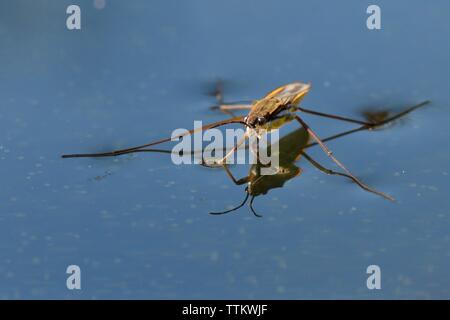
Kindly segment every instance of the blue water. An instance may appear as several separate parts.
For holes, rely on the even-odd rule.
[[[131,1],[107,0],[103,9],[96,8],[93,1],[76,1],[82,12],[82,30],[68,31],[65,25],[67,6],[74,1],[30,1],[2,0],[0,7],[0,298],[133,299],[219,299],[450,298],[450,263],[449,138],[450,2],[376,1],[382,12],[382,29],[370,31],[366,27],[368,1],[194,1]],[[256,199],[255,207],[264,217],[256,219],[246,207],[224,216],[210,216],[209,211],[224,210],[244,199],[244,186],[235,186],[223,171],[191,165],[175,166],[167,154],[141,154],[99,159],[60,159],[62,153],[103,151],[141,144],[170,134],[174,128],[191,128],[195,119],[210,123],[227,117],[209,109],[215,99],[205,94],[217,79],[224,79],[225,100],[257,99],[277,86],[297,80],[312,83],[312,89],[304,101],[304,107],[358,118],[361,109],[402,108],[430,98],[432,104],[409,115],[406,120],[380,131],[356,133],[328,144],[338,158],[365,182],[398,198],[395,204],[364,191],[340,177],[325,175],[301,159],[296,164],[304,170],[300,176]],[[307,115],[303,118],[323,137],[355,126]],[[66,289],[66,268],[73,263],[81,268],[82,290]],[[366,289],[366,267],[375,263],[381,267],[381,290]],[[324,165],[335,168],[317,148],[309,153]],[[246,176],[249,166],[232,167],[235,176]]]

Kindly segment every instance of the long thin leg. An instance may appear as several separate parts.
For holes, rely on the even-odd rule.
[[[146,144],[138,146],[109,152],[88,154],[70,154],[62,155],[62,158],[87,157],[103,157],[116,156],[130,153],[135,152],[140,149],[148,147],[170,141],[174,138],[180,138],[184,136],[190,135],[201,130],[205,130],[218,127],[223,125],[235,123],[240,123],[246,125],[244,121],[242,116],[233,118],[216,122],[203,126],[200,128],[193,129],[185,133],[175,137],[171,138],[167,138],[159,140]]]
[[[393,197],[384,193],[373,189],[363,183],[350,172],[339,160],[335,158],[333,154],[328,148],[321,140],[315,132],[297,115],[295,115],[296,120],[304,127],[313,138],[313,139],[317,141],[317,142],[326,154],[341,168],[358,183],[359,186],[368,191],[379,195],[389,200],[394,201]]]
[[[431,102],[430,100],[426,100],[400,113],[393,117],[384,120],[379,122],[371,122],[355,119],[350,118],[337,115],[320,112],[313,110],[304,108],[299,106],[295,107],[296,110],[318,116],[325,117],[338,120],[359,124],[371,127],[375,126],[379,126],[388,122],[390,122],[405,115],[406,114],[415,110]]]
[[[382,126],[386,124],[394,121],[406,115],[411,112],[416,110],[430,103],[430,100],[427,100],[408,108],[396,114],[381,121],[374,123],[371,126],[363,125],[360,127],[350,130],[322,139],[322,142],[325,142],[339,138],[356,132],[374,128]],[[318,144],[316,141],[305,146],[305,149],[314,146]]]
[[[337,115],[324,113],[308,109],[301,107],[297,106],[299,107],[296,107],[296,110],[314,115],[333,119],[338,120],[354,123],[369,126],[373,126],[374,124],[370,122],[345,117]]]
[[[357,184],[366,191],[373,192],[372,190],[367,188],[367,186],[363,184],[357,179],[351,175],[349,175],[345,173],[337,172],[330,169],[326,168],[321,165],[316,161],[310,157],[307,153],[303,151],[302,153],[303,157],[307,160],[315,167],[319,170],[329,175],[337,175],[349,178],[351,180]]]
[[[237,104],[231,103],[224,104],[226,103],[222,104],[218,105],[220,106],[216,106],[221,110],[248,110],[252,108],[252,104],[247,104],[235,103]]]
[[[217,105],[210,108],[213,110],[219,110],[224,113],[233,116],[231,117],[235,117],[235,114],[232,112],[235,110],[247,110],[251,109],[252,105],[251,104],[243,103],[220,103]]]
[[[246,131],[243,137],[228,153],[220,160],[216,163],[223,165],[226,161],[226,159],[230,156],[244,143],[248,136],[248,131]]]
[[[241,185],[246,183],[249,182],[250,177],[248,176],[245,177],[238,180],[234,177],[232,173],[226,164],[224,162],[223,167],[224,169],[230,179],[237,185]]]

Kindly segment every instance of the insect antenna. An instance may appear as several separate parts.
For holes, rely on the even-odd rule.
[[[220,215],[225,214],[230,212],[235,211],[243,206],[247,201],[249,197],[248,186],[246,189],[245,187],[246,195],[243,201],[237,206],[231,209],[225,211],[219,212],[209,212],[209,214],[216,215]],[[253,200],[253,197],[252,198]]]

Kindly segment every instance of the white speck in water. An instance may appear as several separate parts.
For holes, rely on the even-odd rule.
[[[214,262],[217,262],[219,258],[219,253],[215,251],[211,253],[210,256],[210,260]]]
[[[278,294],[282,294],[285,293],[285,287],[283,286],[278,286],[276,289],[276,290]]]
[[[407,286],[411,285],[412,283],[411,277],[410,279],[409,277],[402,275],[401,274],[398,278],[398,280],[402,285]]]
[[[279,259],[278,264],[279,268],[282,269],[287,269],[287,264],[286,260],[282,259]]]
[[[94,0],[93,3],[94,7],[99,10],[101,10],[105,8],[106,4],[106,0]]]

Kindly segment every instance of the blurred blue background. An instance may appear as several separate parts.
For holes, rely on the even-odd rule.
[[[449,138],[450,3],[415,1],[212,1],[200,0],[178,1],[33,1],[1,0],[0,13],[0,298],[125,299],[312,299],[450,298],[450,265]],[[298,80],[314,85],[303,106],[357,118],[364,108],[406,107],[429,98],[433,104],[408,116],[408,120],[383,131],[358,133],[329,143],[336,156],[367,183],[398,198],[394,204],[366,192],[341,178],[325,175],[301,160],[297,163],[304,171],[301,176],[255,200],[255,207],[264,217],[257,220],[246,207],[227,216],[210,216],[207,212],[222,210],[241,201],[245,187],[235,187],[223,171],[188,165],[175,167],[167,154],[147,154],[99,159],[60,159],[62,153],[102,151],[132,146],[170,135],[174,128],[190,128],[195,120],[210,122],[227,117],[208,108],[216,101],[204,94],[217,78],[225,79],[225,100],[255,99],[279,85]],[[353,127],[347,124],[305,115],[309,124],[323,137]],[[72,3],[81,6],[82,30],[70,31],[66,29],[66,7]],[[81,266],[82,291],[66,289],[66,267],[72,263]],[[382,290],[368,290],[366,268],[373,263],[382,269]],[[367,8],[371,4],[380,5],[382,30],[367,30]],[[329,167],[334,168],[317,148],[310,153]],[[239,166],[232,169],[238,177],[245,176],[249,167]]]

